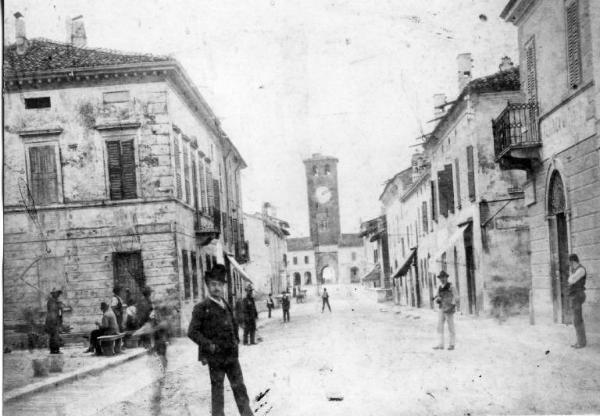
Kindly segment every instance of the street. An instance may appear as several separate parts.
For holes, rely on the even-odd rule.
[[[331,303],[333,312],[320,313],[320,305],[313,296],[306,304],[292,303],[291,321],[284,326],[279,308],[270,320],[261,314],[259,336],[263,339],[257,346],[241,347],[240,359],[246,383],[257,415],[358,415],[507,414],[596,413],[600,411],[600,351],[596,337],[590,339],[590,348],[571,350],[572,327],[528,326],[524,320],[516,319],[503,324],[484,318],[457,317],[457,350],[434,351],[436,316],[431,311],[396,307],[389,303],[379,304],[359,293],[359,289],[331,286]],[[206,415],[210,413],[210,387],[207,368],[196,361],[196,346],[186,339],[177,339],[170,348],[168,371],[163,383],[154,382],[160,375],[157,361],[149,355],[108,371],[5,405],[5,415],[66,415],[119,414]],[[238,414],[231,391],[226,383],[226,415]]]

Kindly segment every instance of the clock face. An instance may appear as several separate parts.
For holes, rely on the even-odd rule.
[[[318,202],[322,204],[329,202],[332,196],[332,193],[330,189],[325,186],[318,186],[320,187],[316,188],[315,197]]]

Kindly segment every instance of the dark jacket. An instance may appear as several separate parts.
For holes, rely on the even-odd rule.
[[[258,317],[257,309],[256,308],[254,299],[250,297],[246,297],[242,300],[242,304],[244,320],[247,323],[254,323]]]
[[[208,298],[194,306],[192,317],[188,330],[188,337],[198,345],[198,360],[203,362],[204,364],[208,361],[219,362],[225,362],[232,359],[237,359],[239,338],[238,333],[238,325],[236,320],[228,303],[224,299],[225,309],[215,303],[215,302]],[[210,348],[211,344],[215,344],[215,352],[213,353]]]
[[[286,296],[282,298],[282,309],[285,310],[289,310],[290,308],[290,300],[288,296]]]

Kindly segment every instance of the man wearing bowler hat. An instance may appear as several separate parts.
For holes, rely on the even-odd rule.
[[[211,384],[212,406],[212,416],[224,416],[224,377],[227,375],[240,415],[245,416],[253,415],[250,405],[249,399],[238,357],[238,325],[230,306],[223,297],[223,292],[227,271],[224,265],[217,264],[205,276],[209,294],[207,299],[195,305],[188,331],[188,337],[198,345],[198,359],[204,364],[208,364]]]
[[[440,281],[440,285],[438,288],[438,292],[434,299],[439,306],[439,315],[438,328],[437,328],[440,338],[439,344],[434,348],[435,350],[444,349],[444,323],[447,322],[450,336],[448,350],[454,350],[455,346],[455,338],[454,315],[457,308],[458,299],[458,295],[455,289],[448,280],[448,274],[442,270],[437,277]]]

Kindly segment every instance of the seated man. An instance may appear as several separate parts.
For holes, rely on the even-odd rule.
[[[84,352],[96,352],[96,355],[102,355],[100,343],[98,337],[106,335],[114,335],[119,333],[119,330],[116,317],[114,313],[107,303],[101,302],[100,308],[103,313],[101,322],[96,322],[98,329],[91,331],[90,338],[90,347]]]

